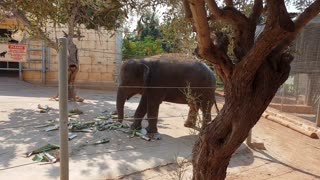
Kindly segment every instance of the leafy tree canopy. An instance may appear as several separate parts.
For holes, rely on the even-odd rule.
[[[124,59],[135,57],[142,57],[149,56],[166,52],[170,52],[173,50],[172,45],[167,42],[163,37],[163,33],[159,24],[159,19],[154,12],[147,11],[138,19],[136,28],[134,31],[134,33],[126,31],[125,37],[122,50]]]
[[[56,43],[48,38],[46,27],[50,24],[55,27],[64,26],[68,28],[67,34],[72,37],[74,36],[74,32],[80,25],[84,25],[87,29],[99,29],[99,26],[109,30],[119,28],[123,22],[127,15],[127,8],[128,4],[124,1],[114,0],[1,0],[0,5],[1,15],[7,17],[15,16],[21,23],[27,29],[31,36],[47,40],[52,47],[57,48]]]

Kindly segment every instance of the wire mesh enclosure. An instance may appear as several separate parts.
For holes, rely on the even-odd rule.
[[[320,126],[320,119],[319,115],[320,107],[320,16],[317,16],[306,26],[304,30],[297,39],[294,44],[292,48],[295,58],[291,65],[291,71],[290,75],[288,79],[279,89],[270,106],[285,112],[289,113],[293,113],[298,116],[313,122]]]

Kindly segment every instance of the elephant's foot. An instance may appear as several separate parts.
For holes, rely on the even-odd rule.
[[[184,125],[185,127],[192,128],[196,127],[196,120],[197,120],[196,116],[191,116],[189,112],[189,114],[188,117]]]
[[[150,139],[157,140],[161,140],[162,139],[160,134],[158,133],[148,133],[147,135]]]
[[[148,134],[153,134],[158,133],[158,132],[157,128],[151,128],[149,125],[146,129]]]
[[[136,122],[135,120],[135,122],[131,124],[130,129],[133,130],[140,130],[142,128],[141,123],[142,122]]]
[[[147,132],[147,136],[150,138],[154,140],[160,140],[161,139],[161,135],[158,133],[157,128],[152,128],[148,127],[146,128]]]
[[[184,125],[186,127],[190,128],[194,128],[195,127],[195,123],[191,121],[189,121],[187,120]]]

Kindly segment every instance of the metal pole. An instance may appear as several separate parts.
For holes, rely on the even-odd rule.
[[[46,46],[45,42],[42,42],[42,84],[46,84]]]
[[[19,62],[19,80],[22,81],[23,80],[22,71],[22,64],[23,63]]]
[[[320,95],[317,100],[318,101],[318,105],[316,117],[316,126],[319,127],[320,127]]]
[[[60,129],[60,179],[63,180],[68,180],[69,178],[69,164],[68,143],[68,109],[67,105],[68,101],[67,93],[68,95],[67,78],[68,80],[67,71],[67,39],[65,38],[59,38],[59,107]]]

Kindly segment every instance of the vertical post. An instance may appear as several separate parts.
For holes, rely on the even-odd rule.
[[[22,73],[22,64],[23,63],[19,62],[19,80],[22,81],[23,80]]]
[[[282,89],[281,94],[281,112],[283,112],[284,96],[285,94],[285,88],[284,83],[281,88]]]
[[[67,105],[68,101],[68,89],[67,85],[68,81],[67,82],[68,77],[67,72],[67,39],[65,38],[59,38],[59,104],[60,134],[60,179],[63,180],[68,180],[69,178],[69,164],[68,143],[68,109]]]
[[[46,84],[46,43],[44,42],[42,42],[42,84]]]
[[[318,104],[316,118],[316,126],[319,127],[320,127],[320,95],[317,100]]]
[[[311,91],[311,75],[309,74],[307,74],[307,83],[306,90],[304,96],[305,94],[305,100],[304,105],[308,105],[310,101]]]

